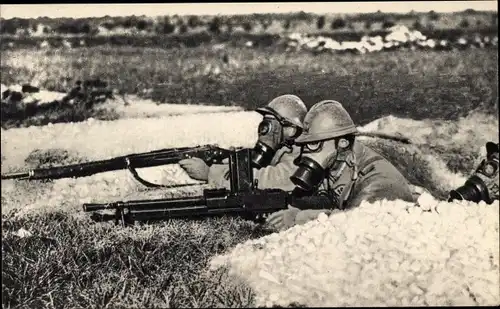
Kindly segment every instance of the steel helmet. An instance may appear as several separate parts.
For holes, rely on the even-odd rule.
[[[297,96],[288,94],[286,95],[282,95],[275,98],[265,107],[257,108],[255,111],[263,115],[272,115],[276,116],[279,120],[283,119],[298,127],[302,129],[303,127],[303,121],[307,113],[307,108],[302,100]]]
[[[341,103],[333,100],[324,100],[314,105],[306,115],[304,121],[304,131],[294,142],[298,144],[302,144],[335,138],[349,134],[356,134],[358,131],[352,119]]]

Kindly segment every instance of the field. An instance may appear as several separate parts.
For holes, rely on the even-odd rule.
[[[479,151],[489,139],[498,142],[498,57],[496,49],[474,49],[445,52],[400,51],[358,55],[312,55],[308,53],[284,53],[272,47],[252,49],[208,45],[190,49],[169,49],[118,47],[101,47],[49,50],[19,49],[2,51],[2,85],[32,83],[51,91],[68,91],[77,79],[101,78],[106,81],[131,103],[123,107],[119,95],[103,109],[85,111],[83,116],[51,109],[50,116],[41,114],[2,120],[2,173],[52,163],[62,164],[100,159],[163,148],[215,143],[225,146],[251,146],[256,139],[255,130],[260,119],[251,110],[266,103],[274,96],[290,93],[300,96],[309,107],[320,100],[333,99],[342,102],[356,123],[368,130],[403,134],[412,139],[414,145],[404,146],[368,139],[364,140],[392,160],[416,185],[425,187],[438,199],[443,199],[447,191],[463,183],[479,158]],[[4,308],[229,307],[305,305],[358,305],[356,291],[361,285],[351,276],[353,271],[363,277],[364,269],[353,270],[346,265],[337,267],[341,282],[329,291],[314,290],[326,284],[317,277],[330,266],[321,264],[308,272],[312,279],[299,281],[298,285],[270,283],[271,279],[256,278],[257,274],[277,264],[275,276],[287,274],[286,267],[301,269],[321,253],[321,246],[303,235],[327,221],[313,222],[304,228],[278,234],[262,230],[258,225],[238,219],[213,219],[196,222],[171,221],[153,225],[124,228],[92,222],[81,210],[82,202],[174,196],[199,193],[202,186],[179,190],[144,190],[125,170],[76,179],[64,179],[46,183],[2,181],[2,304]],[[470,263],[458,253],[454,258],[420,258],[417,253],[405,252],[406,259],[418,259],[421,269],[433,269],[444,277],[454,274],[453,282],[442,281],[419,268],[413,283],[394,277],[372,278],[375,285],[396,282],[395,291],[413,291],[407,295],[399,294],[388,301],[369,295],[363,301],[394,305],[493,305],[499,303],[498,282],[498,206],[497,202],[491,206],[452,204],[443,206],[456,211],[432,212],[432,219],[421,212],[412,214],[414,221],[396,220],[394,230],[401,235],[421,239],[412,245],[419,251],[428,250],[425,239],[447,239],[437,251],[470,254]],[[178,166],[144,169],[141,173],[148,180],[179,182],[191,182]],[[272,264],[269,259],[284,243],[300,253],[299,239],[312,244],[304,257]],[[189,108],[174,115],[167,114],[178,104],[229,106],[233,109],[201,115]],[[346,232],[353,221],[361,220],[368,207],[347,217],[337,217],[335,233]],[[122,111],[147,105],[147,99],[161,104],[146,117],[142,113],[124,115]],[[449,229],[407,229],[408,225],[434,220],[448,224]],[[207,273],[212,258],[234,253],[224,268]],[[454,286],[439,297],[431,296],[431,281]],[[373,252],[382,242],[373,241],[365,249],[375,255],[370,265],[377,265],[385,256]],[[359,247],[347,245],[338,257],[355,260]],[[267,250],[267,255],[253,253],[251,248],[259,245]],[[462,230],[465,223],[484,228]],[[450,238],[457,235],[468,235],[463,242]],[[28,236],[19,234],[21,228],[29,232]],[[396,218],[410,215],[393,212]],[[388,266],[387,273],[399,273]]]
[[[301,97],[308,106],[327,98],[339,98],[360,125],[389,114],[416,119],[455,119],[480,106],[496,107],[498,92],[496,85],[498,81],[496,64],[498,59],[496,50],[474,50],[447,52],[424,52],[414,51],[377,53],[366,57],[347,55],[332,56],[327,54],[314,56],[307,53],[286,53],[272,48],[264,49],[248,49],[228,46],[216,47],[207,46],[193,49],[145,49],[128,47],[113,49],[103,47],[44,51],[28,49],[4,52],[1,67],[3,84],[35,83],[44,89],[63,92],[68,91],[75,81],[98,77],[106,81],[123,93],[149,97],[158,102],[241,106],[248,110],[264,104],[272,97],[286,93],[294,93]],[[228,63],[222,61],[224,53],[228,55]]]

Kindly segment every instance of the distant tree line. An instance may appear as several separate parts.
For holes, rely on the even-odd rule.
[[[219,16],[192,16],[180,17],[175,15],[152,19],[145,16],[140,16],[85,18],[78,19],[68,18],[51,19],[46,17],[31,19],[14,18],[10,19],[0,18],[0,33],[14,35],[21,32],[38,31],[38,25],[43,25],[44,33],[93,35],[99,32],[100,27],[110,31],[122,29],[160,34],[186,33],[193,29],[203,29],[209,33],[218,34],[222,32],[232,32],[236,26],[247,32],[251,32],[258,27],[265,31],[276,22],[285,31],[293,29],[297,23],[303,23],[315,25],[318,30],[331,29],[331,30],[352,29],[353,23],[362,23],[365,30],[371,30],[373,24],[378,23],[385,29],[393,26],[401,19],[414,19],[413,26],[422,28],[422,17],[432,23],[440,20],[440,14],[433,11],[422,13],[409,12],[405,14],[385,13],[379,11],[372,13],[353,14],[347,17],[335,16],[329,19],[324,15],[309,14],[304,12],[289,14],[262,14]],[[458,25],[461,28],[469,28],[473,26],[483,26],[479,20],[472,26],[471,21],[463,16]],[[498,23],[497,14],[491,13],[490,23],[495,27]],[[465,10],[464,15],[485,14],[473,10]]]

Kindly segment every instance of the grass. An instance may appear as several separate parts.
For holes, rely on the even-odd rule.
[[[229,57],[229,64],[221,60],[224,52],[211,48],[175,49],[106,48],[102,47],[52,51],[26,50],[7,51],[2,57],[2,84],[37,82],[43,88],[65,92],[74,79],[82,80],[99,77],[121,92],[140,95],[152,89],[152,98],[158,102],[227,105],[238,105],[250,109],[266,104],[272,97],[286,93],[293,93],[300,96],[308,106],[325,99],[337,99],[343,103],[356,122],[362,125],[379,117],[390,114],[417,119],[455,119],[480,106],[493,106],[497,104],[498,58],[496,50],[472,50],[448,52],[425,52],[421,51],[387,52],[363,56],[341,55],[332,56],[326,54],[314,56],[307,53],[283,53],[273,48],[261,49],[249,49],[227,46],[225,51]],[[209,70],[209,66],[219,66],[222,72],[217,75]]]
[[[238,243],[261,234],[248,223],[238,219],[209,220],[201,222],[164,222],[157,225],[137,226],[122,229],[110,224],[97,225],[88,219],[76,218],[64,213],[53,213],[43,216],[34,216],[18,219],[6,215],[2,215],[2,270],[2,308],[75,308],[132,307],[136,308],[203,307],[246,307],[251,305],[253,295],[249,289],[242,285],[234,285],[230,290],[224,290],[224,273],[207,276],[204,272],[208,258]],[[22,227],[30,231],[34,236],[20,239],[10,233]]]
[[[272,48],[260,49],[225,48],[229,58],[229,64],[221,62],[221,51],[207,46],[193,49],[115,48],[96,47],[70,50],[15,50],[2,53],[2,84],[38,82],[41,87],[51,90],[68,91],[74,81],[99,77],[122,92],[142,95],[144,90],[153,89],[154,100],[172,103],[200,103],[240,105],[250,109],[263,105],[276,95],[291,93],[301,96],[308,106],[324,99],[339,99],[360,125],[388,114],[416,119],[454,119],[477,108],[493,111],[498,105],[497,54],[496,50],[473,50],[449,52],[395,52],[356,56],[343,55],[333,56],[302,53],[286,54]],[[109,224],[96,224],[77,214],[55,213],[17,217],[12,213],[2,213],[2,306],[6,308],[56,308],[149,307],[252,307],[253,294],[247,287],[226,277],[224,273],[207,275],[205,271],[208,258],[250,238],[262,235],[251,223],[236,219],[212,219],[198,222],[171,221],[153,225],[122,228]],[[418,169],[420,161],[403,158],[399,165],[413,170],[414,182],[426,183],[430,177],[428,171]],[[10,233],[22,227],[34,235],[20,239]],[[221,66],[222,71],[219,75],[205,72],[209,64]],[[457,162],[457,170],[469,169],[462,163],[452,159],[463,155],[457,150],[449,161]],[[1,119],[14,126],[23,119]],[[430,187],[437,194],[443,194],[438,187]],[[80,111],[78,116],[86,118],[86,111]]]

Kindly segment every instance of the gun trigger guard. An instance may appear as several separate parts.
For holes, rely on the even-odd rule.
[[[140,177],[134,167],[132,167],[130,160],[127,156],[125,159],[125,160],[127,168],[131,173],[134,178],[139,182],[144,185],[144,186],[153,188],[154,187],[172,187],[159,184],[155,184],[147,181]]]
[[[165,185],[152,183],[144,179],[139,176],[136,170],[131,164],[130,159],[126,156],[125,160],[127,168],[135,179],[142,184],[147,187],[154,188],[160,188],[160,187],[165,188],[169,188],[184,187],[191,186],[194,184],[185,184],[169,185]]]

